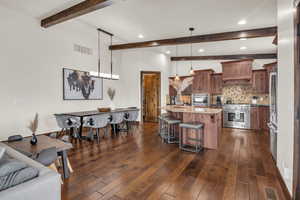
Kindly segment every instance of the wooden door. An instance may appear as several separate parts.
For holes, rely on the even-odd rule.
[[[160,73],[152,72],[142,72],[141,79],[142,77],[142,111],[143,117],[142,117],[144,122],[157,122],[158,117],[160,114],[160,85]]]

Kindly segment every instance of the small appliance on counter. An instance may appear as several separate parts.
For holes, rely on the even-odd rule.
[[[176,96],[171,96],[167,95],[166,100],[166,104],[169,105],[176,105]]]
[[[233,104],[233,102],[231,98],[229,98],[226,100],[226,104]]]
[[[217,96],[216,99],[216,104],[217,106],[221,106],[222,104],[222,96]]]
[[[251,102],[253,104],[257,104],[259,97],[257,96],[253,96]]]
[[[192,105],[195,106],[210,106],[210,95],[206,93],[199,93],[197,94],[192,94]]]

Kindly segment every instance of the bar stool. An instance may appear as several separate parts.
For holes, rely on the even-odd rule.
[[[161,136],[161,134],[164,130],[166,125],[164,119],[169,117],[168,113],[165,113],[161,114],[159,117],[158,115],[159,130],[158,135]]]
[[[203,145],[204,131],[203,132],[204,125],[201,123],[182,123],[178,126],[180,127],[179,140],[179,148],[182,150],[191,152],[198,153],[203,149]],[[195,137],[190,137],[188,132],[183,133],[183,129],[191,130],[195,130],[196,132]]]
[[[164,124],[164,129],[161,133],[160,135],[161,135],[163,141],[169,143],[167,144],[171,144],[178,143],[178,137],[176,133],[176,125],[178,128],[178,126],[181,122],[180,120],[169,118],[163,118],[162,120]]]

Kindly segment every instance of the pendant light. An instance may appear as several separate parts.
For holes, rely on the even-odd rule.
[[[193,49],[192,38],[191,38],[193,34],[193,31],[196,30],[192,27],[190,28],[189,29],[190,33],[191,31],[190,38],[190,52],[191,58],[193,55]],[[195,74],[192,63],[192,59],[190,62],[191,67],[190,68],[190,74],[193,75]]]
[[[101,63],[100,59],[101,55],[100,48],[101,41],[100,37],[101,32],[106,34],[110,36],[110,45],[112,45],[113,38],[113,34],[110,33],[106,31],[101,29],[97,29],[98,33],[98,69],[97,76],[98,76],[105,79],[114,80],[119,80],[119,75],[117,75],[113,74],[113,53],[111,48],[110,51],[110,74],[105,73],[101,73]],[[96,74],[93,72],[91,72],[92,75]]]
[[[180,78],[178,74],[178,61],[177,60],[175,64],[177,65],[175,66],[176,68],[175,80],[178,81],[180,80]],[[176,58],[178,55],[178,47],[176,44]]]

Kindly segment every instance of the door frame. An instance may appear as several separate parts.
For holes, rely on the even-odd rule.
[[[297,36],[300,34],[300,30],[298,30],[298,24],[300,24],[300,2],[299,0],[295,0],[294,3],[294,7],[296,11],[294,14],[294,39],[295,37],[294,44],[294,143],[293,174],[293,185],[292,198],[295,200],[299,200],[300,198],[300,90],[300,57],[299,59],[300,51],[300,36]]]
[[[159,77],[159,93],[157,101],[158,103],[158,109],[157,107],[158,112],[157,112],[159,116],[161,113],[161,108],[160,110],[161,104],[161,90],[162,92],[161,87],[161,71],[140,71],[140,93],[141,99],[140,97],[141,101],[140,100],[141,108],[141,122],[144,122],[143,113],[144,115],[143,111],[144,113],[143,106],[144,97],[143,93],[144,95],[143,79],[143,75],[146,74],[157,74]]]

